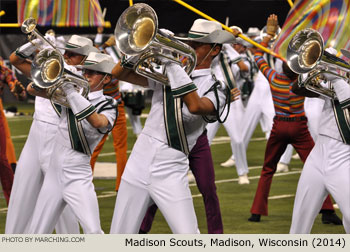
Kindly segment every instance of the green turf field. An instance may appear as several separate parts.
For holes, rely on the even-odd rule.
[[[258,126],[248,147],[247,157],[250,170],[249,176],[251,184],[247,185],[238,185],[235,168],[226,168],[220,167],[220,163],[226,161],[231,154],[229,141],[219,141],[212,145],[212,153],[215,167],[218,197],[219,197],[225,233],[255,234],[266,233],[276,234],[289,232],[294,198],[298,179],[300,175],[302,164],[299,160],[292,160],[289,173],[277,174],[274,176],[270,194],[269,205],[269,217],[262,216],[261,223],[253,223],[246,221],[250,215],[250,209],[257,185],[264,156],[266,140],[262,140],[264,135]],[[115,194],[114,192],[115,180],[103,180],[99,179],[94,181],[96,190],[99,200],[101,222],[102,228],[105,233],[109,233],[110,226],[115,202]],[[18,157],[24,144],[33,118],[29,115],[8,119],[16,151],[17,158]],[[207,233],[206,221],[204,209],[203,200],[195,184],[192,184],[191,189],[199,226],[201,233]],[[312,233],[344,233],[343,226],[325,225],[321,223],[320,214],[315,221]],[[160,212],[158,211],[152,228],[151,233],[172,233],[164,220]],[[0,198],[0,233],[4,233],[6,213],[6,205],[4,199]],[[130,151],[136,139],[128,121],[128,148]],[[104,147],[102,153],[108,153],[113,152],[112,138],[109,138]],[[116,158],[112,155],[103,156],[98,158],[98,162],[114,162]],[[33,105],[21,105],[18,110],[27,113],[32,113],[33,109]],[[227,136],[225,129],[222,126],[218,132],[217,136]],[[341,213],[337,209],[337,214],[341,217]]]

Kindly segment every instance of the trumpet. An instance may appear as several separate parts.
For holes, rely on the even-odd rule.
[[[289,43],[287,51],[287,63],[291,70],[299,74],[307,74],[307,77],[299,77],[299,86],[301,86],[320,95],[333,99],[335,98],[335,92],[330,88],[322,87],[321,82],[326,81],[324,74],[330,74],[344,79],[348,82],[349,81],[348,77],[350,66],[347,62],[331,54],[324,50],[324,42],[320,33],[312,29],[308,28],[298,32]],[[330,71],[335,69],[339,72]]]
[[[124,11],[118,20],[116,25],[114,34],[116,39],[116,46],[122,53],[128,56],[140,56],[133,68],[136,73],[159,82],[165,85],[169,85],[169,81],[164,71],[164,65],[162,65],[162,60],[166,59],[167,60],[179,63],[189,75],[192,72],[196,64],[196,53],[191,47],[184,43],[177,40],[172,36],[158,30],[158,19],[156,13],[148,4],[139,3],[131,6]]]
[[[64,60],[63,56],[59,50],[36,29],[36,20],[33,18],[28,18],[22,23],[21,30],[28,35],[30,42],[34,36],[37,38],[50,45],[50,48],[43,49],[33,59],[31,67],[31,77],[36,86],[45,90],[47,95],[53,103],[56,103],[68,107],[70,107],[64,92],[61,87],[70,82],[74,87],[82,96],[87,97],[90,90],[89,83],[83,78],[64,68]]]
[[[37,23],[35,19],[31,17],[23,21],[22,25],[21,26],[21,31],[26,34],[28,35],[28,39],[31,43],[34,36],[40,39],[51,46],[52,48],[56,49],[54,45],[48,40],[36,29]]]

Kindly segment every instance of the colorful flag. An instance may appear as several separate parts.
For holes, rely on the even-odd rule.
[[[350,0],[296,0],[284,23],[280,34],[274,45],[273,51],[285,58],[287,50],[288,44],[294,35],[299,31],[306,28],[311,28],[316,30],[320,33],[324,40],[325,48],[329,47],[333,47],[339,51],[343,48],[350,49],[350,16],[349,14]]]
[[[68,27],[75,26],[73,27],[94,26],[104,26],[104,20],[99,2],[98,0],[17,0],[17,11],[18,23],[21,24],[26,18],[32,17],[36,19],[39,26],[49,26]]]

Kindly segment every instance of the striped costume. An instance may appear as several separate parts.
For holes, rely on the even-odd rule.
[[[304,109],[304,97],[296,95],[292,92],[293,80],[289,79],[283,72],[279,73],[269,67],[263,56],[263,52],[258,50],[255,55],[255,60],[260,70],[269,81],[276,115],[275,116],[272,130],[266,146],[264,162],[254,200],[251,209],[251,214],[262,215],[268,215],[268,197],[272,181],[273,174],[275,173],[279,159],[284,152],[288,144],[292,144],[304,163],[314,145],[314,142],[308,130]],[[333,209],[331,200],[328,197],[323,208],[324,209]],[[263,43],[261,44],[266,47],[268,45]]]

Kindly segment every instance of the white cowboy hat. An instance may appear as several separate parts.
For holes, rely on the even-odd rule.
[[[221,24],[215,21],[210,21],[203,19],[196,19],[193,24],[188,34],[187,38],[176,37],[179,39],[198,42],[216,44],[231,43],[235,41],[235,38],[233,34],[229,32],[223,30]]]
[[[248,48],[252,48],[253,46],[252,44],[243,39],[239,37],[238,39],[237,37],[235,43],[238,44],[242,45]],[[246,36],[248,35],[243,34]]]
[[[69,39],[65,44],[64,48],[58,48],[66,50],[79,54],[83,55],[88,56],[90,52],[100,52],[97,48],[93,46],[93,43],[91,39],[84,37],[76,35],[72,35]]]
[[[111,74],[113,69],[114,68],[116,64],[111,56],[104,53],[101,53],[91,52],[88,56],[83,65],[78,65],[76,66],[77,68],[86,69],[92,70],[105,73],[107,74]]]
[[[347,58],[350,59],[350,51],[349,51],[345,49],[341,49],[341,53]]]
[[[260,36],[260,32],[259,28],[255,27],[249,27],[247,32],[247,36],[252,37]]]

